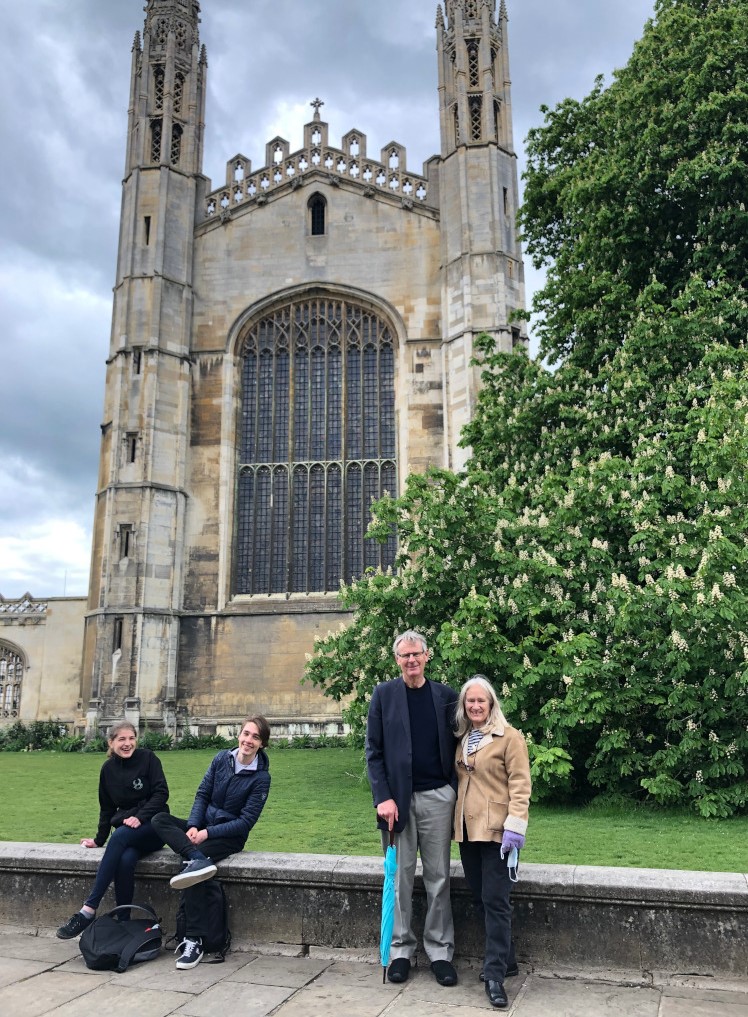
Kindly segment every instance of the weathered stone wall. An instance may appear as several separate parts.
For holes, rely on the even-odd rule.
[[[514,894],[513,929],[519,961],[531,964],[614,968],[633,971],[745,976],[748,953],[748,877],[744,874],[523,864]],[[237,947],[259,942],[377,952],[382,878],[382,858],[242,852],[221,863],[219,873],[228,895],[232,933]],[[67,919],[88,893],[101,852],[71,845],[0,843],[0,923],[16,924],[21,913],[25,925],[53,928]],[[154,906],[169,934],[174,930],[178,894],[169,888],[168,879],[178,868],[175,854],[165,849],[140,862],[136,879],[136,898]],[[476,921],[460,864],[452,863],[452,895],[457,956],[482,957],[483,945],[480,923]],[[422,927],[425,901],[421,878],[417,873],[414,914],[415,931]],[[115,905],[108,896],[103,907]]]
[[[192,725],[205,730],[217,721],[222,727],[239,724],[249,713],[259,712],[268,716],[275,729],[289,729],[289,733],[302,732],[307,724],[313,734],[340,717],[340,704],[326,698],[312,686],[300,684],[306,653],[312,650],[315,636],[323,636],[347,621],[348,615],[341,612],[329,612],[314,604],[299,604],[305,609],[296,614],[289,610],[289,602],[281,600],[276,604],[268,603],[260,614],[255,606],[245,605],[246,614],[238,613],[243,605],[237,605],[233,614],[213,616],[190,616],[182,619],[180,636],[178,694],[179,710]]]
[[[68,598],[49,598],[37,603],[46,605],[45,610],[20,613],[0,613],[0,640],[21,654],[27,665],[22,681],[19,719],[26,724],[36,720],[57,719],[72,724],[75,717],[80,691],[82,640],[86,599],[82,597]],[[16,718],[0,718],[0,724],[11,724]]]

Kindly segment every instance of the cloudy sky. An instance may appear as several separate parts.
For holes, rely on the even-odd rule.
[[[0,272],[0,594],[8,600],[28,592],[37,597],[85,594],[87,587],[105,363],[108,348],[133,35],[142,28],[144,0],[29,0],[4,5],[0,68],[0,149],[2,156]],[[218,185],[224,177],[226,161],[239,151],[262,166],[265,142],[279,134],[289,140],[292,151],[301,146],[303,124],[311,118],[310,99],[320,96],[333,145],[352,127],[365,132],[372,153],[393,139],[406,146],[408,166],[415,171],[439,149],[433,0],[202,0],[201,38],[208,50],[209,81],[204,172]],[[598,73],[607,76],[625,63],[655,4],[650,0],[508,0],[515,143],[520,159],[527,130],[541,121],[540,106],[588,94]],[[539,279],[528,267],[528,301]]]

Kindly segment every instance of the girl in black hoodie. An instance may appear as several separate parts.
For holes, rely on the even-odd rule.
[[[137,731],[129,721],[113,724],[108,733],[109,756],[100,771],[99,790],[100,811],[98,829],[95,838],[82,838],[79,843],[86,848],[101,847],[109,840],[98,868],[93,888],[81,909],[57,930],[57,938],[74,939],[88,926],[95,916],[96,910],[110,884],[114,882],[117,906],[132,903],[134,891],[134,870],[139,858],[163,847],[163,840],[151,826],[151,818],[158,813],[167,812],[168,788],[160,760],[151,750],[137,748]],[[109,836],[112,826],[115,831]]]

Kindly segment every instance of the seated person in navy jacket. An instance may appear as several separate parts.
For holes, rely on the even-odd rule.
[[[185,889],[213,877],[217,871],[216,863],[243,849],[251,830],[259,818],[268,796],[270,784],[269,761],[264,750],[270,739],[270,727],[264,716],[256,715],[244,720],[236,749],[220,751],[212,761],[198,788],[190,814],[187,821],[163,812],[155,816],[151,822],[163,842],[181,855],[183,862],[182,870],[170,879],[170,886]],[[199,941],[184,940],[182,954],[177,963],[178,969],[193,967],[201,960],[203,952]]]

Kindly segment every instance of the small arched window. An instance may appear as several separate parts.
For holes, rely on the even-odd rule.
[[[21,684],[24,668],[24,663],[19,653],[9,646],[0,644],[0,716],[7,718],[17,717],[20,710]]]
[[[161,157],[162,127],[162,121],[160,119],[151,121],[151,163],[160,163]]]
[[[154,68],[154,109],[159,112],[163,111],[165,80],[164,67],[159,65]]]
[[[182,136],[183,132],[182,127],[177,124],[172,124],[172,132],[170,152],[170,161],[172,166],[178,166],[180,160]]]
[[[175,115],[181,115],[184,92],[185,76],[180,73],[175,74],[174,87],[174,92],[173,107]]]
[[[308,205],[310,216],[310,232],[312,236],[320,236],[325,235],[325,224],[326,202],[323,196],[319,194],[315,194],[309,200]]]

